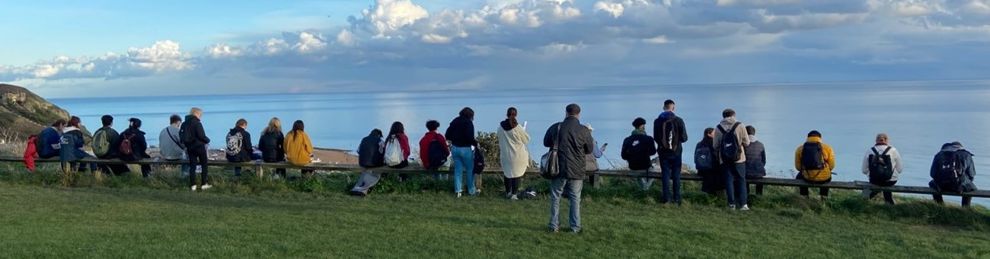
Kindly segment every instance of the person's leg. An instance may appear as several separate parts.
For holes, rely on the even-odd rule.
[[[829,195],[829,188],[827,187],[821,187],[820,190],[820,197],[823,199],[827,198]]]
[[[759,195],[763,195],[764,185],[760,183],[757,183],[755,184],[756,188],[756,194]]]
[[[511,188],[512,182],[512,178],[504,177],[503,176],[504,189],[504,193],[506,197],[508,197],[512,195]]]
[[[970,207],[972,198],[971,196],[963,196],[961,200],[961,205],[964,207]]]
[[[681,190],[681,178],[682,162],[680,156],[675,156],[669,161],[671,174],[672,178],[672,183],[673,201],[679,205],[680,205],[682,201]]]
[[[733,172],[735,169],[735,165],[726,165],[723,171],[723,175],[726,182],[726,195],[728,204],[732,207],[735,207],[736,201],[735,192],[735,188]]]
[[[469,147],[465,149],[465,157],[463,158],[465,166],[464,167],[465,172],[463,173],[466,175],[467,189],[469,195],[477,195],[477,186],[475,182],[475,176],[473,172],[474,166],[474,151]]]
[[[799,193],[801,196],[808,197],[809,195],[809,188],[807,187],[799,187]],[[803,175],[799,172],[796,177],[796,179],[800,180],[804,180],[804,179]]]
[[[464,172],[465,164],[464,166],[465,161],[463,160],[464,154],[464,148],[456,147],[452,147],[453,158],[452,156],[453,161],[454,185],[454,191],[456,194],[460,194],[463,192],[463,188],[462,181]]]
[[[672,171],[669,164],[666,159],[660,159],[661,181],[661,203],[667,203],[671,201],[671,185]]]
[[[147,164],[143,164],[140,166],[142,173],[143,177],[146,178],[150,177],[151,170],[151,166]]]
[[[208,165],[208,152],[204,147],[199,150],[197,155],[200,157],[197,159],[201,168],[201,184],[204,185],[209,185],[208,170],[209,170]]]
[[[895,203],[893,199],[892,192],[888,191],[884,191],[883,194],[885,202],[890,205],[894,205]]]
[[[868,195],[868,199],[872,199],[876,197],[879,193],[882,193],[874,190],[869,190],[867,191]],[[883,192],[886,198],[886,193],[888,192]]]
[[[934,193],[933,195],[933,199],[935,202],[936,203],[941,205],[945,203],[944,202],[942,195],[939,193]]]
[[[735,168],[734,176],[736,183],[736,191],[737,207],[740,207],[748,205],[748,185],[745,177],[746,171],[745,163],[736,163]]]
[[[581,194],[583,187],[583,180],[567,180],[566,186],[566,190],[567,196],[570,202],[569,215],[569,222],[572,232],[580,232],[582,227],[581,226],[581,218],[580,214],[581,202]]]
[[[551,231],[555,231],[559,230],[559,204],[561,196],[562,196],[566,181],[566,179],[561,177],[551,179],[550,200],[550,217],[548,227]]]
[[[234,167],[233,170],[234,170],[234,174],[236,177],[240,177],[241,176],[241,172],[242,168],[240,167]]]
[[[511,191],[512,195],[517,195],[519,192],[520,184],[521,186],[522,177],[512,178],[512,186]]]
[[[277,168],[275,171],[277,175],[284,179],[287,177],[286,169],[284,168]]]
[[[188,158],[189,158],[188,163],[188,175],[190,183],[190,186],[197,186],[196,179],[196,166],[197,166],[199,162],[198,163],[199,156],[195,155],[194,152],[187,152]]]

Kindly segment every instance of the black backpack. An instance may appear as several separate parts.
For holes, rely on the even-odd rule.
[[[718,143],[719,145],[718,149],[720,150],[719,155],[721,156],[722,162],[727,164],[734,163],[740,159],[741,152],[740,151],[741,147],[735,132],[737,128],[741,123],[737,122],[731,127],[731,129],[727,131],[720,125],[718,125],[718,129],[722,134],[721,138]]]
[[[701,145],[695,149],[694,160],[695,166],[698,171],[710,171],[716,169],[716,159],[713,154],[712,147],[708,145]]]
[[[192,126],[189,121],[186,121],[180,126],[180,130],[179,134],[181,142],[187,147],[192,146],[192,145],[196,140],[192,129],[188,129]]]
[[[431,140],[428,146],[428,154],[429,162],[428,160],[429,169],[436,169],[440,167],[447,162],[447,159],[450,154],[449,153],[444,146],[447,143],[443,143],[436,137],[432,140]]]
[[[657,136],[660,143],[659,149],[669,151],[675,151],[679,149],[681,145],[681,136],[679,136],[679,132],[676,128],[676,123],[677,116],[666,119],[668,120],[661,123],[660,128],[661,132],[661,136]]]
[[[871,148],[872,154],[868,157],[869,169],[869,179],[871,183],[878,184],[882,184],[890,181],[893,176],[894,170],[891,157],[888,153],[893,148],[888,146],[882,153],[875,148]]]
[[[486,166],[485,155],[483,150],[479,147],[474,150],[474,161],[473,173],[476,174],[482,174]]]
[[[963,175],[964,163],[959,151],[943,151],[938,155],[938,159],[936,160],[935,171],[933,175],[933,179],[939,187],[953,191],[958,191]]]
[[[821,143],[806,142],[803,146],[801,160],[801,165],[804,170],[820,170],[825,169],[825,163],[822,145]]]

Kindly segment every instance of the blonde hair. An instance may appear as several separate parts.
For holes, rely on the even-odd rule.
[[[273,117],[268,124],[268,125],[263,131],[263,133],[280,133],[282,132],[280,119],[277,117]]]
[[[879,133],[876,137],[876,143],[879,144],[888,144],[889,142],[889,138],[887,134],[885,133]]]
[[[201,115],[203,111],[202,109],[197,107],[194,107],[190,109],[189,115],[198,116],[196,115]]]

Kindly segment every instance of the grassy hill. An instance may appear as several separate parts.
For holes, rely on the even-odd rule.
[[[69,113],[65,110],[49,102],[43,98],[22,87],[6,84],[0,84],[0,125],[4,125],[2,132],[0,132],[0,137],[7,139],[25,139],[28,135],[37,134],[44,127],[50,125],[58,119],[69,119]]]
[[[769,188],[766,195],[753,198],[754,210],[749,212],[727,211],[723,200],[698,193],[694,184],[687,184],[686,203],[683,207],[656,205],[657,188],[644,195],[629,181],[613,179],[602,189],[585,189],[583,211],[584,234],[546,233],[547,199],[544,195],[534,200],[508,201],[498,196],[499,180],[488,179],[482,197],[455,198],[447,192],[450,184],[416,180],[400,184],[389,178],[367,198],[353,198],[343,194],[356,178],[351,175],[320,176],[312,179],[270,180],[250,177],[235,179],[227,172],[216,175],[216,187],[208,192],[189,192],[183,180],[167,172],[147,181],[136,177],[117,177],[100,180],[81,175],[63,188],[56,173],[29,175],[14,173],[0,165],[0,247],[6,256],[17,258],[54,257],[293,257],[345,258],[369,257],[438,258],[650,258],[663,257],[714,258],[718,257],[775,258],[985,258],[990,257],[990,216],[984,208],[973,210],[938,206],[930,202],[903,200],[896,207],[862,200],[855,193],[839,191],[827,202],[797,197],[791,188]],[[527,181],[545,195],[546,181],[534,179]]]

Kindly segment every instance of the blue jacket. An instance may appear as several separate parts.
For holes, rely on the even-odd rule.
[[[83,150],[84,144],[84,140],[82,132],[78,128],[72,127],[67,127],[61,137],[60,147],[60,161],[77,161],[91,156]]]
[[[38,140],[37,146],[38,152],[40,158],[52,158],[60,155],[61,139],[61,133],[56,128],[52,127],[48,127],[43,129],[39,135]]]

